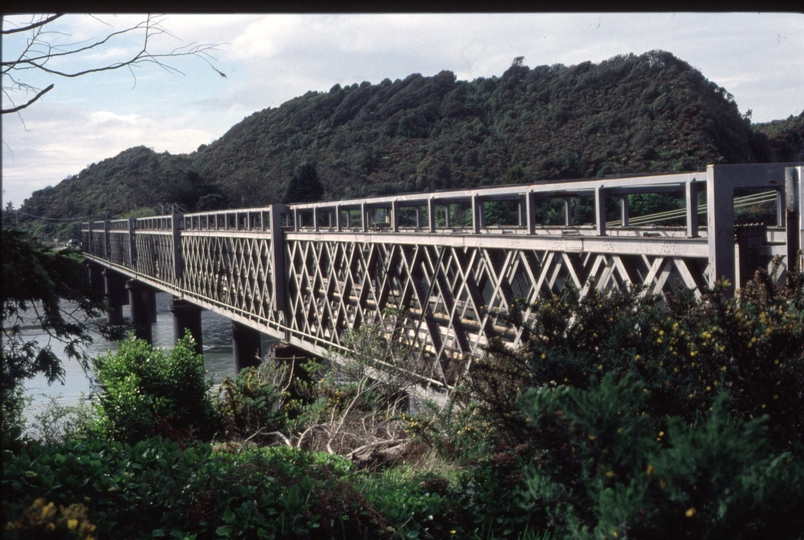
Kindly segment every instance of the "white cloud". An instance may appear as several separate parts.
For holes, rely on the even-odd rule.
[[[161,23],[173,36],[158,36],[154,44],[160,51],[192,43],[220,43],[214,66],[228,76],[221,77],[198,59],[177,59],[173,64],[187,75],[170,75],[151,65],[135,70],[137,85],[128,71],[110,72],[71,80],[55,79],[56,89],[23,114],[28,132],[16,118],[3,118],[3,140],[15,153],[3,150],[4,198],[20,203],[35,188],[41,188],[134,145],[146,145],[158,151],[187,152],[222,135],[234,124],[255,111],[278,105],[309,90],[327,91],[332,85],[403,78],[412,73],[433,75],[446,68],[464,80],[503,74],[515,56],[524,56],[528,66],[598,62],[619,54],[642,53],[656,48],[668,51],[700,70],[704,76],[731,92],[743,112],[752,108],[754,121],[767,121],[800,113],[804,78],[804,18],[801,14],[705,13],[601,14],[513,14],[251,15],[170,15]],[[71,43],[91,39],[145,20],[143,15],[89,17],[79,14],[60,19]],[[105,63],[138,43],[124,40],[91,60]],[[4,37],[3,58],[13,51]],[[43,87],[51,81],[40,77],[35,83]]]
[[[194,151],[199,145],[211,142],[218,134],[192,127],[183,126],[187,119],[158,119],[136,114],[121,115],[106,111],[89,111],[84,109],[61,107],[46,104],[29,114],[23,127],[19,122],[5,121],[3,128],[3,139],[9,141],[9,146],[3,148],[3,199],[12,201],[18,206],[35,190],[54,185],[71,174],[76,174],[91,163],[111,157],[128,148],[140,145],[153,148],[155,152],[188,153]]]

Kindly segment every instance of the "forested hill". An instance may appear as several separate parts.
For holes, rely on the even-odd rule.
[[[415,73],[402,80],[335,86],[328,92],[311,92],[280,105],[250,115],[217,140],[188,155],[158,154],[144,147],[133,148],[91,166],[54,187],[35,192],[22,208],[26,214],[58,218],[74,216],[116,217],[159,210],[158,203],[178,203],[188,211],[280,203],[291,178],[302,170],[320,177],[324,199],[557,179],[599,177],[611,174],[686,171],[708,164],[804,160],[804,115],[765,125],[752,125],[749,117],[741,115],[731,95],[686,63],[667,52],[655,51],[640,55],[619,56],[597,64],[539,66],[531,70],[518,57],[502,76],[460,82],[449,70],[428,78]]]

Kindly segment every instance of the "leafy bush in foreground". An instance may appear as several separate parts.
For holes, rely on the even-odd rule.
[[[144,341],[131,338],[121,342],[117,351],[100,356],[93,362],[100,392],[99,407],[101,429],[112,439],[134,443],[161,434],[177,439],[195,436],[209,441],[219,427],[217,410],[209,394],[212,383],[203,365],[203,357],[195,352],[192,338],[188,332],[170,351],[153,347]]]

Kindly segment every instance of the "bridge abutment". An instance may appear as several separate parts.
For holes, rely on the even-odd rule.
[[[128,280],[125,286],[128,291],[131,310],[131,321],[134,327],[134,333],[136,338],[146,340],[149,344],[153,344],[152,324],[155,318],[156,304],[155,292],[153,288],[137,280]]]
[[[177,341],[184,336],[185,330],[189,330],[196,344],[196,352],[202,355],[203,347],[203,342],[201,318],[201,313],[203,308],[185,300],[173,297],[169,310],[173,315],[174,339]]]

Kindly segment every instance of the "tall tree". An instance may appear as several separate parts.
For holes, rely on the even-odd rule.
[[[298,167],[286,186],[282,201],[285,204],[303,202],[313,202],[322,200],[324,196],[324,189],[314,165],[310,163],[305,163]]]

